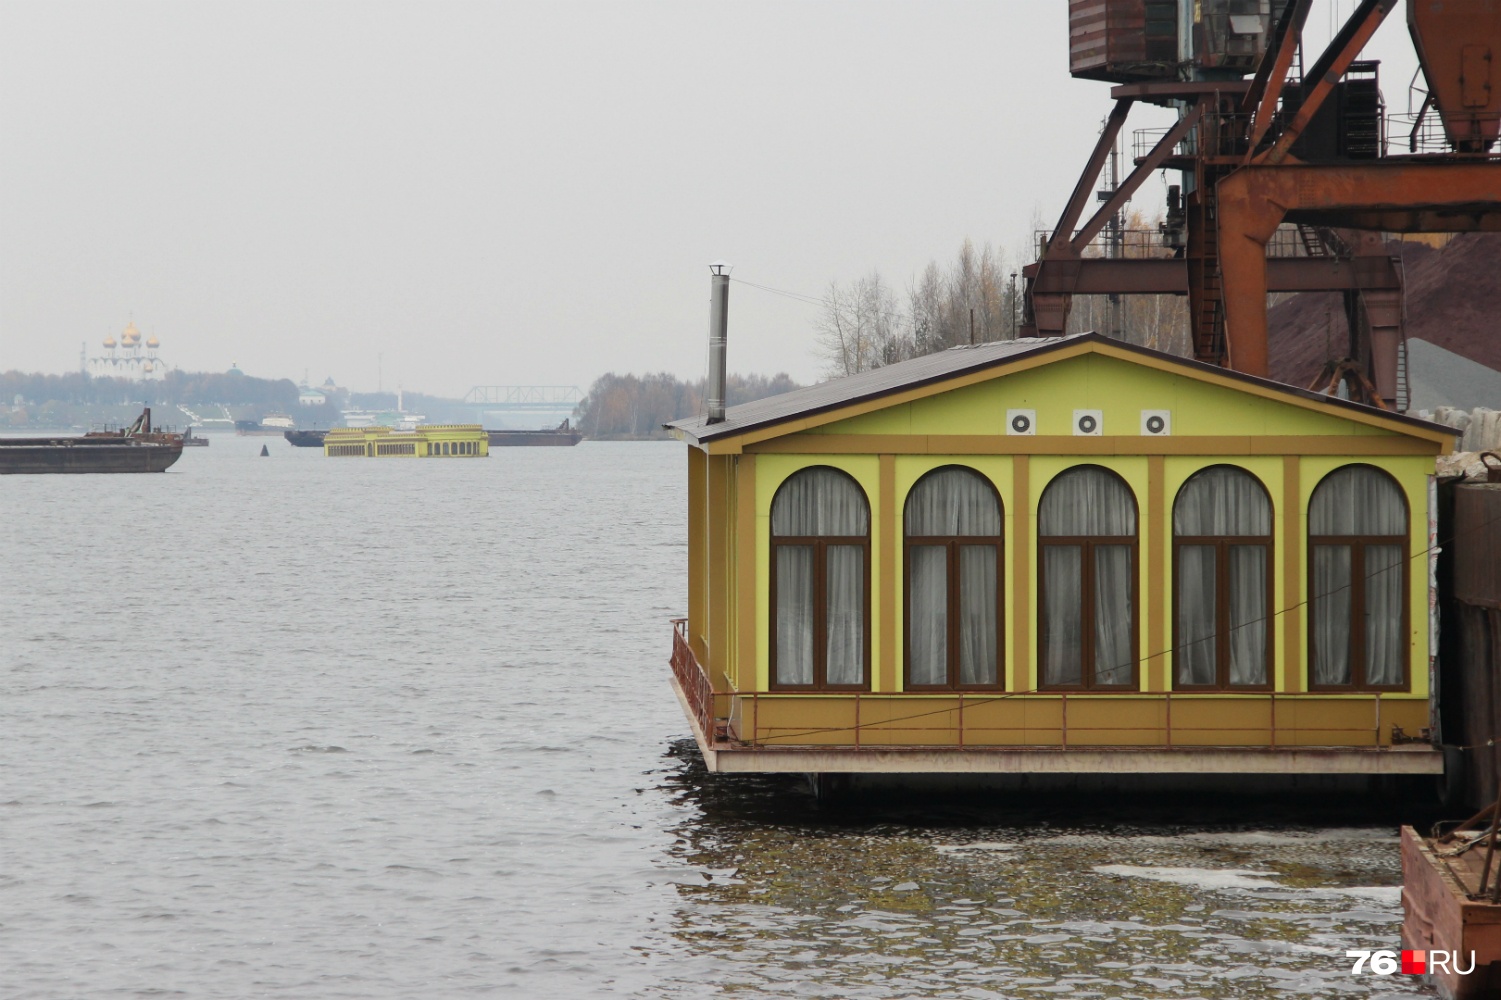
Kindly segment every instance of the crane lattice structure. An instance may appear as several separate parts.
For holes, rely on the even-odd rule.
[[[1066,331],[1072,295],[1187,294],[1194,357],[1260,377],[1268,375],[1267,292],[1343,292],[1348,338],[1344,359],[1372,385],[1363,400],[1381,406],[1400,406],[1404,312],[1401,262],[1383,242],[1387,234],[1501,231],[1501,6],[1494,0],[1407,0],[1407,24],[1428,90],[1420,108],[1406,115],[1387,115],[1375,61],[1358,59],[1362,48],[1399,0],[1360,0],[1323,52],[1304,51],[1303,28],[1313,0],[1069,0],[1071,75],[1112,83],[1115,105],[1056,227],[1041,241],[1039,259],[1026,267],[1025,336],[1051,336]],[[1178,171],[1154,251],[1133,259],[1103,252],[1097,241],[1142,182],[1159,169]],[[1179,118],[1174,128],[1137,131],[1132,174],[1100,192],[1096,182],[1135,102],[1175,108]],[[1093,197],[1105,202],[1086,220],[1083,213]]]

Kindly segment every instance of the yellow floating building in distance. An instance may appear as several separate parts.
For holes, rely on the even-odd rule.
[[[410,431],[395,430],[389,427],[337,428],[329,430],[324,440],[324,455],[334,457],[488,457],[488,437],[482,426],[477,424],[459,425],[425,425]]]

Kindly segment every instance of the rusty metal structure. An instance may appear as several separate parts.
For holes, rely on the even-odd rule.
[[[1391,407],[1397,401],[1403,310],[1401,264],[1385,250],[1383,233],[1501,231],[1501,0],[1407,0],[1407,22],[1428,91],[1418,112],[1388,117],[1379,85],[1379,64],[1357,56],[1399,0],[1361,0],[1324,51],[1305,64],[1303,29],[1313,0],[1069,0],[1072,75],[1111,83],[1115,104],[1056,227],[1041,242],[1038,260],[1025,268],[1024,337],[1065,333],[1072,295],[1187,294],[1194,357],[1262,377],[1268,374],[1267,292],[1342,291],[1354,363],[1374,390],[1364,401]],[[1179,171],[1181,183],[1169,187],[1167,217],[1158,234],[1161,257],[1133,258],[1099,250],[1096,242],[1147,177],[1159,169]],[[1095,187],[1135,103],[1174,107],[1179,119],[1169,130],[1136,132],[1133,172],[1100,192]],[[1096,198],[1101,204],[1087,220],[1083,211]]]

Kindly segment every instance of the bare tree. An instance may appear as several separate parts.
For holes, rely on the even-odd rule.
[[[910,340],[903,332],[904,318],[895,295],[875,270],[847,287],[831,282],[817,334],[819,348],[825,359],[829,376],[835,377],[857,373],[896,362],[912,356]]]

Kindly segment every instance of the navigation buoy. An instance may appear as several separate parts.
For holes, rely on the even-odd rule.
[[[260,454],[261,457],[269,457],[269,451],[267,446],[263,444]]]

